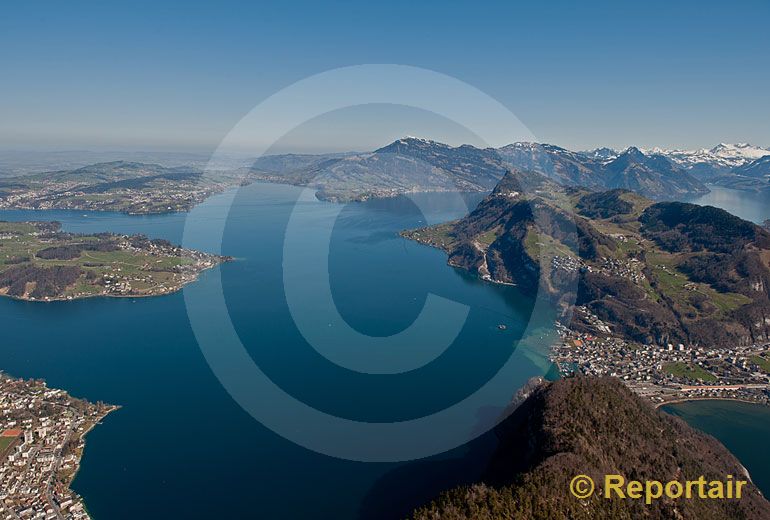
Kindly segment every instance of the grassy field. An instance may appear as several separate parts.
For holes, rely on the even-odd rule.
[[[497,238],[497,230],[492,230],[481,234],[482,235],[478,235],[477,240],[480,244],[482,244],[486,246],[490,246]]]
[[[577,255],[566,245],[561,243],[545,233],[538,233],[536,229],[530,228],[525,239],[525,248],[527,253],[532,259],[537,260],[543,258],[546,262],[556,256],[569,257],[575,258]]]
[[[19,223],[11,222],[0,222],[0,234],[5,233],[31,233],[36,230],[35,226],[29,223],[23,222]]]
[[[765,373],[770,373],[770,360],[766,358],[760,356],[756,356],[751,358],[751,362],[759,366]]]
[[[402,235],[414,240],[432,245],[432,246],[446,249],[450,247],[455,243],[455,239],[451,234],[452,229],[455,222],[446,223],[416,230],[405,231]]]
[[[0,436],[0,455],[4,454],[6,449],[16,440],[16,437],[4,437]]]
[[[694,381],[699,380],[706,382],[717,382],[717,377],[698,366],[694,366],[679,362],[665,364],[662,370],[666,373],[678,377],[689,379]]]
[[[41,237],[41,227],[33,223],[16,223],[0,222],[0,273],[16,268],[27,266],[50,268],[59,266],[76,267],[83,273],[75,283],[63,289],[54,297],[65,298],[75,298],[110,293],[141,295],[154,292],[163,293],[181,287],[183,277],[178,270],[182,266],[194,265],[196,260],[173,254],[172,249],[165,250],[129,247],[127,239],[115,236],[111,237],[60,234]],[[45,248],[93,244],[98,246],[101,241],[118,249],[102,251],[82,249],[76,258],[41,258],[36,255]],[[120,289],[114,289],[117,284],[122,284]]]
[[[705,284],[691,282],[686,275],[677,269],[677,265],[681,261],[678,256],[662,253],[648,254],[648,262],[658,283],[657,289],[683,307],[688,307],[695,313],[702,313],[689,304],[690,296],[697,292],[703,295],[724,314],[737,309],[746,304],[751,303],[751,299],[743,295],[735,293],[722,293],[717,291]]]

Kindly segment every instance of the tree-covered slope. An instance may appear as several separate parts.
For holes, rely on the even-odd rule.
[[[738,479],[746,479],[744,468],[717,440],[693,429],[681,420],[654,409],[614,378],[581,378],[562,380],[538,387],[496,431],[501,442],[481,483],[449,490],[432,503],[413,512],[412,520],[459,520],[600,519],[615,520],[643,518],[689,520],[757,519],[770,518],[770,505],[753,484],[748,484],[741,500],[673,499],[654,500],[649,506],[642,500],[605,499],[601,496],[604,476],[608,474],[622,475],[626,480],[687,481],[703,476],[708,480],[725,480],[729,474]],[[581,501],[569,492],[570,481],[577,475],[589,475],[596,483],[597,493]]]

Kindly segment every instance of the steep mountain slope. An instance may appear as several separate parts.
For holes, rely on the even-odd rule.
[[[452,174],[456,182],[479,186],[487,190],[491,190],[503,176],[507,170],[498,153],[491,149],[481,149],[468,145],[454,147],[428,140],[415,138],[404,138],[374,152],[379,155],[390,155],[413,158],[417,161],[432,165]]]
[[[716,208],[679,203],[656,203],[622,189],[604,193],[553,189],[521,191],[521,173],[513,171],[470,215],[454,223],[407,232],[404,236],[447,250],[450,264],[477,273],[481,278],[500,283],[515,284],[528,293],[544,292],[569,310],[574,302],[610,325],[612,334],[643,344],[683,343],[689,345],[723,346],[752,344],[770,338],[770,232]],[[584,313],[574,315],[571,328],[593,330]]]
[[[676,167],[671,161],[660,155],[646,155],[636,148],[631,147],[616,158],[605,165],[606,177],[604,186],[611,189],[620,188],[630,190],[653,199],[676,198],[686,195],[708,193],[708,189],[699,181]]]
[[[602,169],[602,161],[591,158],[585,155],[552,145],[533,143],[514,143],[498,149],[500,157],[515,168],[523,171],[530,170],[542,173],[557,182],[565,186],[581,186],[591,188],[599,188],[605,185]]]
[[[770,193],[770,155],[768,155],[750,162],[742,166],[736,168],[730,172],[716,177],[711,180],[714,184],[734,189],[748,191],[756,191]]]
[[[708,193],[708,189],[701,182],[682,170],[662,155],[648,155],[633,147],[619,154],[610,149],[601,149],[585,153],[573,152],[556,146],[531,143],[515,143],[498,149],[501,157],[514,168],[540,172],[564,186],[578,186],[596,190],[622,188],[631,190],[653,199],[675,199],[685,195],[693,195]]]
[[[506,167],[493,149],[480,149],[467,145],[453,147],[432,141],[409,137],[394,142],[371,153],[353,154],[340,157],[324,157],[297,169],[270,174],[254,171],[256,177],[277,182],[284,182],[316,188],[320,199],[337,201],[364,200],[373,197],[386,197],[413,192],[450,191],[482,192],[491,190],[506,172]]]
[[[562,380],[541,386],[532,392],[513,414],[496,429],[500,443],[482,483],[448,491],[431,504],[416,511],[411,517],[415,520],[460,520],[599,519],[616,520],[644,518],[688,520],[761,519],[770,517],[770,505],[752,483],[748,484],[741,500],[678,499],[660,499],[647,505],[644,500],[602,498],[604,475],[622,475],[626,480],[655,481],[659,482],[696,480],[703,475],[707,481],[726,479],[727,474],[739,479],[746,479],[743,467],[717,440],[695,430],[682,421],[652,408],[613,378],[581,378]],[[570,479],[581,474],[590,476],[596,484],[596,492],[584,501],[570,495]]]
[[[770,177],[770,152],[769,150],[768,155],[751,162],[740,167],[734,169],[732,173],[744,176],[758,178],[766,178]]]

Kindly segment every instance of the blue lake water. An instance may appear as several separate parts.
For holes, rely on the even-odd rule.
[[[73,484],[97,520],[190,518],[396,518],[445,487],[476,478],[495,443],[489,435],[442,455],[411,463],[362,463],[337,459],[301,448],[261,425],[235,403],[209,367],[193,335],[182,293],[162,297],[138,299],[96,299],[45,304],[0,299],[0,368],[17,377],[40,377],[76,396],[122,405],[89,435],[81,470]],[[299,333],[286,304],[281,270],[284,233],[300,189],[258,183],[240,190],[229,213],[221,251],[238,259],[204,274],[194,286],[197,295],[214,289],[220,275],[230,317],[248,353],[273,382],[295,398],[325,412],[357,421],[406,421],[450,406],[480,388],[509,359],[517,369],[510,377],[510,395],[531,376],[542,375],[550,368],[535,346],[517,344],[533,304],[513,287],[493,286],[446,265],[445,253],[399,238],[398,231],[425,225],[424,217],[406,197],[346,205],[335,226],[328,258],[332,295],[341,315],[354,330],[374,337],[395,334],[417,319],[429,293],[466,305],[470,311],[456,339],[438,359],[418,369],[395,375],[366,375],[342,368],[321,357]],[[181,243],[186,218],[208,222],[228,200],[225,195],[212,198],[188,215],[135,216],[64,211],[0,211],[1,220],[59,220],[68,231],[140,233]],[[430,206],[441,221],[459,217],[463,214],[444,194],[417,195],[422,206]],[[315,241],[314,212],[321,218],[340,207],[316,201],[303,208],[309,218],[303,231],[309,244]],[[499,402],[490,402],[467,416],[468,429],[499,412]],[[730,199],[737,214],[760,215],[762,208],[730,197],[705,201],[713,204]],[[414,349],[427,348],[434,339],[427,333],[415,340]],[[436,331],[456,325],[438,317],[430,325]],[[314,424],[297,419],[296,429],[312,435]],[[745,461],[751,472],[760,475],[762,470]],[[731,434],[721,430],[713,432],[722,440]],[[741,423],[730,423],[727,428],[741,429]]]
[[[492,444],[488,436],[440,456],[414,463],[365,463],[340,460],[301,448],[262,426],[233,401],[208,366],[191,330],[182,293],[161,297],[137,299],[95,299],[45,304],[0,299],[0,328],[5,332],[0,350],[0,368],[15,376],[40,378],[77,396],[122,405],[89,435],[82,467],[73,485],[97,520],[149,518],[393,518],[457,480],[458,473],[473,479]],[[281,270],[284,230],[300,190],[294,187],[257,184],[240,190],[228,218],[221,251],[238,259],[202,275],[195,289],[204,293],[220,274],[231,318],[249,354],[272,381],[299,400],[325,412],[360,421],[401,421],[424,416],[457,402],[481,387],[510,357],[516,368],[506,400],[531,376],[544,375],[549,365],[531,349],[514,346],[530,316],[531,302],[512,287],[493,286],[447,266],[445,253],[399,238],[398,230],[426,225],[416,206],[406,198],[346,205],[335,226],[329,251],[329,273],[333,296],[340,313],[353,329],[372,336],[387,336],[406,328],[417,318],[429,292],[470,307],[468,318],[456,339],[441,357],[421,368],[396,375],[367,375],[341,368],[321,357],[299,334],[285,303]],[[180,243],[186,215],[137,216],[63,211],[2,211],[1,220],[59,220],[68,231],[138,233]],[[195,209],[188,218],[207,221],[227,197],[215,197]],[[421,196],[445,221],[463,213],[451,205],[442,215],[443,194]],[[490,410],[477,409],[467,416],[468,429],[486,413],[497,414],[499,402],[489,403]],[[304,209],[322,215],[339,207],[316,201]],[[416,339],[414,348],[429,347],[432,337],[425,335]],[[440,317],[430,324],[435,331],[452,325]],[[298,420],[297,428],[312,432],[315,425]],[[310,224],[305,231],[310,243],[316,231]],[[470,466],[464,455],[481,453]]]
[[[693,426],[719,439],[741,462],[748,470],[754,483],[761,489],[766,496],[770,496],[770,452],[764,448],[770,433],[770,407],[740,402],[707,400],[681,403],[665,407],[666,411],[683,419]]]
[[[770,218],[770,202],[765,195],[758,193],[742,191],[711,185],[709,185],[710,193],[688,200],[690,202],[702,205],[708,205],[720,208],[725,210],[744,219],[760,224]]]
[[[754,481],[766,496],[770,496],[770,453],[763,448],[770,434],[770,408],[760,405],[728,401],[707,401],[681,403],[665,407],[666,411],[682,418],[692,425],[719,439],[747,467]],[[712,192],[689,201],[699,204],[719,207],[750,221],[761,223],[770,218],[770,202],[761,194],[741,191],[715,186],[709,186]]]

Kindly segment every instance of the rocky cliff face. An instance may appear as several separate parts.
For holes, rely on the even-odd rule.
[[[753,484],[748,484],[741,500],[671,499],[657,500],[648,505],[642,500],[605,499],[601,496],[604,474],[619,474],[630,480],[682,481],[696,480],[702,475],[708,480],[725,480],[727,475],[746,479],[743,467],[717,440],[693,429],[682,421],[652,408],[617,380],[610,378],[572,378],[544,385],[532,393],[496,431],[501,442],[481,483],[448,491],[432,503],[414,512],[413,520],[572,519],[634,519],[639,518],[692,520],[753,519],[770,518],[770,505]],[[571,479],[579,474],[588,475],[596,481],[597,493],[587,499],[580,500],[571,495],[569,489]]]

